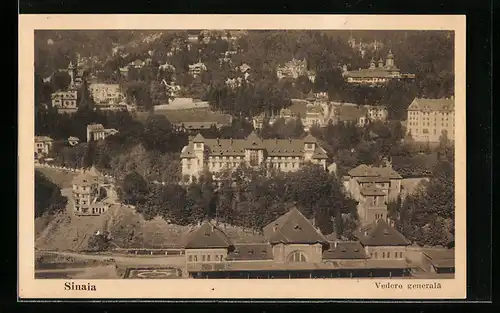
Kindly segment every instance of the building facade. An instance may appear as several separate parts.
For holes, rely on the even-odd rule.
[[[307,63],[306,59],[300,60],[294,58],[282,66],[278,67],[276,72],[278,79],[289,78],[296,79],[300,76],[306,75],[312,83],[314,82],[317,74],[313,71],[307,69]]]
[[[95,141],[102,140],[106,139],[109,136],[117,134],[119,132],[115,129],[108,129],[104,128],[102,124],[89,124],[91,125],[87,125],[87,142],[91,141],[91,140]]]
[[[85,170],[77,176],[74,179],[72,183],[72,191],[74,214],[77,215],[83,215],[85,216],[100,215],[108,210],[109,205],[100,201],[101,189],[103,182],[101,176],[102,176],[93,166],[92,168]]]
[[[93,83],[89,85],[89,89],[96,104],[104,103],[105,104],[118,104],[124,97],[121,91],[120,85],[118,84]]]
[[[374,167],[363,164],[349,171],[347,176],[344,177],[344,186],[346,191],[350,194],[352,198],[358,202],[357,208],[358,214],[361,224],[368,224],[380,219],[386,220],[387,216],[387,206],[390,201],[396,201],[401,194],[401,186],[402,178],[391,166],[389,161],[384,167]]]
[[[71,113],[77,111],[77,89],[70,89],[66,91],[59,91],[52,93],[51,97],[52,103],[52,107],[56,108],[58,112],[62,113],[64,112]]]
[[[326,159],[328,158],[325,150],[318,144],[316,139],[310,135],[302,139],[261,139],[254,131],[245,139],[207,139],[199,134],[189,141],[189,144],[183,148],[181,152],[182,174],[186,181],[192,181],[193,177],[198,178],[203,171],[207,170],[212,173],[216,173],[226,169],[235,169],[242,164],[252,167],[259,167],[274,168],[283,171],[295,171],[308,162],[321,165],[326,170]]]
[[[35,142],[34,146],[35,150],[35,158],[36,158],[48,155],[52,146],[53,142],[53,139],[47,136],[35,136]]]
[[[367,255],[373,260],[396,261],[405,261],[407,247],[411,244],[408,240],[384,219],[378,219],[359,228],[354,234],[363,246]]]
[[[444,135],[449,141],[454,141],[455,125],[454,99],[428,99],[416,98],[409,106],[407,112],[407,132],[414,141],[423,143],[426,142],[438,143]]]
[[[263,242],[247,243],[235,243],[220,229],[208,222],[190,233],[185,249],[187,275],[193,278],[323,278],[350,277],[378,277],[409,276],[408,267],[405,260],[405,252],[406,239],[387,223],[374,225],[369,229],[363,229],[362,233],[370,234],[370,241],[361,236],[361,241],[348,241],[328,240],[297,208],[293,207],[286,213],[263,228]],[[388,237],[384,231],[390,233]]]
[[[403,74],[399,68],[395,65],[393,51],[389,51],[384,64],[384,62],[381,57],[377,65],[376,60],[372,59],[368,68],[351,71],[347,71],[347,67],[344,67],[343,75],[345,78],[347,83],[375,86],[382,86],[394,79],[400,80],[401,79],[413,79],[415,74]]]

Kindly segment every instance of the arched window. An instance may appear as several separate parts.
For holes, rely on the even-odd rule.
[[[288,256],[287,261],[290,262],[307,262],[307,260],[305,254],[301,251],[294,251]]]

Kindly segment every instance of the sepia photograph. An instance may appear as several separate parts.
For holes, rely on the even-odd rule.
[[[451,18],[450,26],[427,29],[420,17],[404,17],[423,27],[384,27],[383,20],[396,18],[378,16],[377,22],[320,27],[327,22],[295,25],[289,16],[277,27],[248,23],[188,23],[188,19],[176,16],[182,23],[137,27],[120,18],[122,27],[74,27],[82,24],[56,21],[31,25],[23,44],[33,49],[21,52],[27,59],[26,87],[20,100],[20,116],[26,125],[19,139],[24,148],[22,160],[27,179],[19,188],[26,205],[20,207],[20,222],[29,230],[20,240],[26,284],[47,284],[40,297],[91,297],[122,282],[128,294],[159,288],[184,289],[182,297],[198,297],[193,289],[201,279],[205,289],[223,284],[216,296],[229,289],[257,288],[259,282],[274,290],[280,281],[290,293],[294,285],[307,283],[312,288],[340,288],[346,281],[354,296],[376,292],[387,298],[420,296],[465,295],[465,181],[457,181],[457,162],[465,163],[465,78],[457,78],[457,64],[465,71],[465,43],[457,47],[457,26],[463,37],[465,20]],[[446,25],[445,16],[434,20]],[[455,274],[456,259],[461,275]]]

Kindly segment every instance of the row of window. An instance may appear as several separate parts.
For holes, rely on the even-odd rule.
[[[201,255],[201,262],[212,262],[211,255]],[[191,262],[198,262],[198,255],[189,255],[188,257],[188,261]],[[215,255],[213,261],[218,262],[220,262],[224,260],[224,259],[223,255]]]
[[[445,115],[447,116],[454,113],[455,112],[439,112],[435,111],[431,112],[411,111],[408,111],[409,115],[420,115],[418,114],[427,115],[437,115],[439,113],[441,115]]]
[[[389,252],[380,252],[382,253],[380,255],[382,259],[387,259],[391,258],[391,252],[387,251]],[[403,258],[403,252],[394,252],[394,258]],[[371,258],[377,259],[379,255],[378,252],[371,252],[370,255]]]
[[[419,128],[414,128],[416,129],[410,129],[413,133],[418,134],[419,132]],[[421,133],[426,134],[430,133],[429,132],[429,130],[427,129],[423,129]],[[437,135],[437,130],[435,127],[433,130],[433,134],[436,135]]]
[[[385,214],[379,213],[381,214],[377,213],[376,212],[375,217],[376,220],[381,219],[385,219]]]

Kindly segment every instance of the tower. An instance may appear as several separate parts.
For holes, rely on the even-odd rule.
[[[75,69],[76,69],[71,60],[68,66],[68,72],[70,76],[71,79],[70,86],[72,86],[74,85],[75,73]]]
[[[195,160],[193,166],[195,170],[193,171],[197,174],[202,171],[203,168],[205,152],[204,139],[202,135],[198,133],[193,139]]]
[[[391,50],[389,50],[389,52],[387,56],[386,62],[386,66],[389,67],[393,67],[394,65],[394,56]]]
[[[369,69],[375,69],[376,68],[374,59],[372,58],[370,62],[370,66]]]
[[[382,58],[380,58],[380,60],[378,62],[378,66],[379,68],[383,68],[384,67],[384,63]]]

